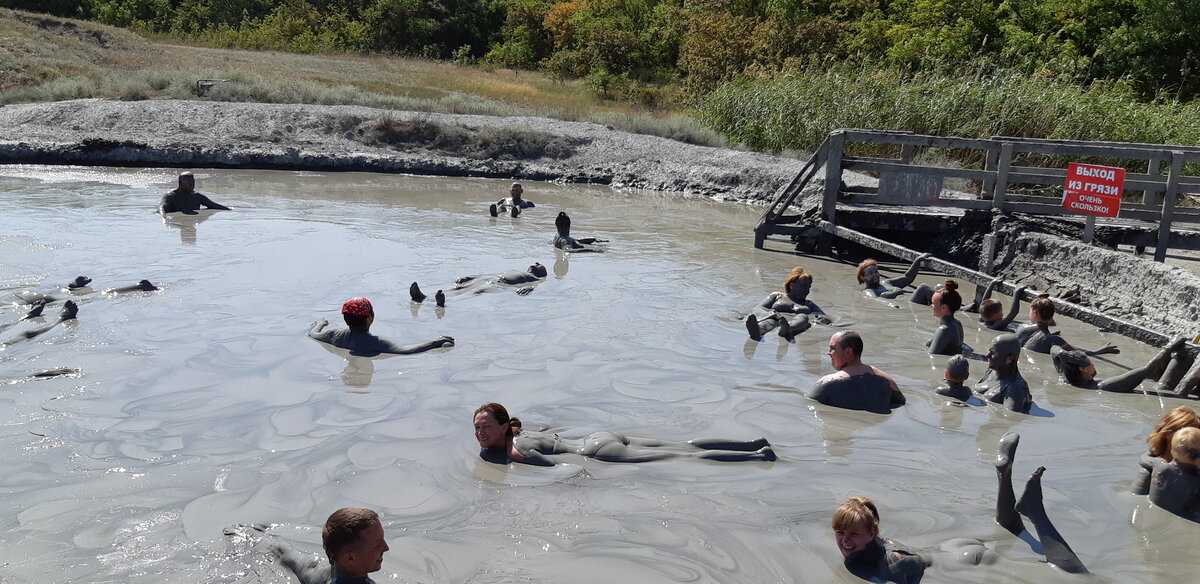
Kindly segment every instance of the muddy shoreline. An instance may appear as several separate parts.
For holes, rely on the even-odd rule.
[[[623,188],[678,192],[726,201],[751,202],[767,200],[798,171],[803,161],[732,150],[691,145],[657,137],[621,132],[597,124],[528,117],[497,117],[384,110],[366,107],[169,100],[125,101],[88,99],[0,106],[0,163],[80,164],[85,165],[207,167],[379,172],[591,183]],[[387,142],[377,134],[381,119],[392,125],[445,128],[447,133],[420,139]],[[501,150],[506,143],[559,143],[563,146],[530,158],[493,157],[479,154]]]
[[[498,117],[395,111],[363,107],[172,100],[123,101],[88,99],[0,106],[0,163],[19,163],[178,167],[225,167],[299,170],[360,171],[591,183],[753,204],[769,202],[778,188],[791,180],[804,161],[740,151],[691,145],[657,137],[627,133],[596,124],[527,117]],[[1169,335],[1196,336],[1200,309],[1187,299],[1200,296],[1200,278],[1190,270],[1156,263],[1124,252],[1082,244],[1037,222],[1006,216],[1000,224],[970,226],[933,253],[973,268],[969,260],[987,233],[999,234],[995,274]],[[846,173],[846,183],[871,180]],[[525,157],[508,156],[514,150],[525,153]]]

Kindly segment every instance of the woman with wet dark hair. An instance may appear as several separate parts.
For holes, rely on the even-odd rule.
[[[595,432],[584,437],[569,438],[545,432],[525,432],[518,418],[510,416],[506,408],[499,403],[491,402],[478,408],[474,415],[475,436],[481,448],[480,457],[487,461],[503,464],[516,462],[540,466],[555,466],[550,456],[561,454],[575,454],[607,462],[648,462],[680,457],[690,457],[729,462],[746,461],[774,461],[776,457],[765,437],[749,441],[714,439],[696,439],[685,442],[675,442],[628,436],[613,432]]]
[[[962,298],[957,291],[958,285],[954,280],[946,280],[941,289],[934,293],[930,304],[932,314],[939,319],[940,323],[928,345],[928,353],[938,355],[955,355],[963,352],[963,328],[961,324],[955,317],[955,313],[962,305]]]
[[[1059,346],[1052,347],[1050,351],[1056,369],[1066,382],[1073,386],[1085,389],[1093,389],[1121,393],[1131,393],[1146,379],[1157,380],[1165,370],[1173,355],[1184,346],[1185,339],[1181,337],[1174,340],[1143,366],[1135,368],[1116,376],[1102,380],[1096,379],[1097,371],[1095,365],[1084,351],[1076,349],[1065,349]]]

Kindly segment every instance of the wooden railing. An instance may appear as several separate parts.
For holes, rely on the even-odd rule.
[[[836,225],[837,201],[851,195],[855,203],[890,205],[915,205],[994,210],[1042,215],[1080,216],[1063,208],[1058,197],[1032,196],[1012,192],[1014,187],[1062,187],[1066,177],[1065,162],[1060,166],[1026,166],[1014,163],[1030,155],[1065,161],[1101,162],[1126,168],[1125,186],[1126,198],[1140,190],[1140,200],[1123,201],[1119,218],[1153,222],[1157,228],[1156,261],[1164,261],[1174,223],[1200,224],[1200,209],[1176,206],[1184,194],[1200,194],[1200,176],[1184,175],[1184,163],[1200,162],[1200,147],[1132,143],[1092,142],[1004,137],[977,139],[930,136],[902,132],[844,129],[832,132],[791,183],[780,189],[756,228],[756,247],[760,248],[768,234],[797,234],[796,217],[785,214],[823,166],[825,190],[820,213],[823,220]],[[952,149],[963,155],[955,158],[981,161],[982,168],[960,168],[914,161],[919,149]],[[842,177],[847,169],[879,176],[878,187],[843,188]],[[890,148],[899,152],[893,157],[852,156],[846,153],[859,150],[877,151]],[[967,192],[944,190],[945,179],[962,179],[972,188]],[[1087,219],[1088,237],[1094,219]]]

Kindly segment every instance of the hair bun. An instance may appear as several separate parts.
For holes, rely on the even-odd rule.
[[[957,282],[949,279],[945,281],[944,286],[947,290],[957,290],[959,286]]]

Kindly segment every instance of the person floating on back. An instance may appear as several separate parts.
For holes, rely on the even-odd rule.
[[[518,217],[520,213],[523,209],[536,207],[534,203],[523,199],[523,186],[519,183],[513,183],[510,190],[510,197],[501,199],[489,207],[489,212],[492,217],[496,217],[502,213],[507,213],[514,217]]]

